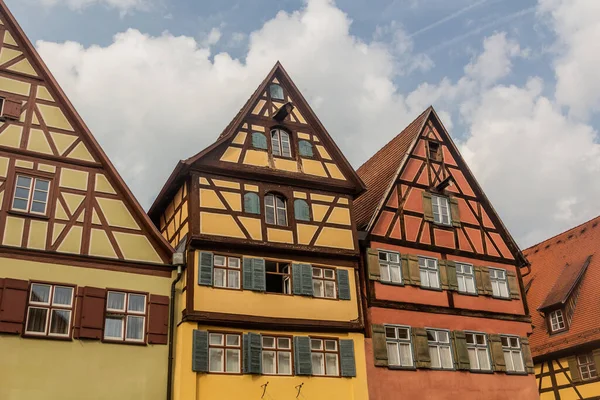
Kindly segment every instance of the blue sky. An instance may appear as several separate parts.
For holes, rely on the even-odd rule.
[[[599,214],[595,199],[600,195],[600,148],[597,129],[600,106],[600,78],[596,72],[600,56],[588,51],[600,40],[600,2],[593,0],[336,0],[202,0],[5,0],[75,105],[143,205],[148,207],[177,161],[189,157],[213,141],[277,60],[281,61],[353,165],[357,167],[432,103],[499,213],[523,248]]]

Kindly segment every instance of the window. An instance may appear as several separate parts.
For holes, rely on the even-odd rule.
[[[427,329],[427,334],[429,346],[429,350],[431,361],[431,367],[441,369],[453,369],[454,367],[451,348],[449,331],[443,330],[439,330]]]
[[[300,140],[298,144],[299,148],[299,154],[304,157],[307,157],[312,158],[314,155],[313,147],[311,143],[308,141],[304,140]]]
[[[109,340],[132,342],[144,342],[146,321],[146,295],[113,291],[108,291],[107,296],[105,325],[104,332],[104,339]]]
[[[407,367],[413,367],[413,360],[410,327],[394,326],[385,326],[386,343],[388,356],[388,365],[392,366]]]
[[[50,181],[45,179],[29,177],[22,175],[17,175],[15,191],[12,206],[13,210],[26,212],[36,214],[45,215],[46,213],[50,183]]]
[[[379,251],[379,262],[381,278],[381,281],[385,282],[396,283],[402,283],[401,263],[399,254],[394,252]]]
[[[232,373],[241,373],[241,339],[239,334],[209,333],[209,372]]]
[[[295,219],[301,221],[310,221],[310,209],[308,204],[305,200],[301,199],[298,199],[294,200],[294,209]]]
[[[456,263],[456,272],[458,284],[458,291],[464,293],[477,294],[475,279],[474,275],[473,266],[469,264]]]
[[[489,268],[489,274],[492,287],[493,296],[505,298],[509,298],[509,294],[508,285],[506,277],[506,271],[501,269]]]
[[[337,296],[335,270],[326,268],[321,268],[313,267],[312,270],[313,296],[318,297],[335,299]]]
[[[266,223],[276,225],[283,226],[287,226],[287,212],[286,201],[284,197],[278,195],[272,194],[267,194],[265,197],[265,215]]]
[[[549,316],[551,327],[551,331],[554,332],[562,330],[566,327],[562,311],[561,308],[550,313]]]
[[[46,284],[32,283],[30,290],[25,333],[33,335],[57,337],[70,337],[70,332],[71,320],[73,305],[73,287]]]
[[[266,281],[266,292],[288,294],[292,294],[291,281],[291,269],[289,264],[270,261],[266,261],[265,265]]]
[[[428,144],[428,158],[432,160],[439,160],[440,148],[439,143],[431,141],[429,141]]]
[[[260,214],[260,202],[259,197],[257,193],[249,192],[244,194],[244,211],[245,213],[254,214]]]
[[[291,157],[291,150],[289,134],[281,129],[272,129],[271,132],[271,137],[272,153],[274,156]]]
[[[432,204],[432,208],[434,220],[435,223],[446,225],[451,225],[451,220],[449,204],[449,198],[445,197],[433,195],[431,196]]]
[[[487,339],[485,334],[481,333],[475,333],[465,332],[467,347],[471,370],[482,370],[487,371],[491,370],[491,366],[487,344]]]
[[[313,375],[318,375],[339,376],[339,358],[338,341],[335,339],[317,339],[311,338],[311,351],[312,371]]]
[[[214,261],[213,284],[215,287],[235,289],[240,289],[240,258],[220,255],[214,255]]]
[[[266,135],[260,132],[253,132],[252,135],[252,147],[257,149],[268,150],[267,143]]]
[[[277,84],[271,84],[270,87],[270,93],[271,99],[276,100],[284,100],[284,94],[283,90],[281,86]]]
[[[421,287],[430,288],[440,288],[439,281],[437,259],[431,258],[422,257],[418,257],[420,273]]]
[[[593,379],[598,377],[598,374],[596,368],[595,362],[592,354],[590,352],[589,354],[585,354],[577,356],[577,362],[580,372],[582,380],[588,380]]]
[[[501,336],[502,345],[506,367],[507,372],[523,372],[525,371],[523,362],[521,349],[520,344],[520,340],[518,337],[506,336]]]
[[[292,371],[291,338],[287,337],[262,336],[262,373],[269,375],[291,375]]]

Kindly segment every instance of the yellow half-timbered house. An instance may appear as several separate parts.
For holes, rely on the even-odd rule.
[[[0,0],[0,400],[45,399],[165,399],[167,382],[169,297],[173,272],[170,263],[172,249],[152,224],[65,95],[4,3]]]
[[[249,100],[213,144],[196,155],[179,163],[148,213],[172,247],[186,247],[187,267],[178,291],[174,381],[174,399],[302,398],[319,399],[368,399],[364,350],[363,319],[358,279],[359,252],[353,214],[353,200],[365,187],[281,65],[277,63]]]

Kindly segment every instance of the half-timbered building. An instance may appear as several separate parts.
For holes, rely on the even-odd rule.
[[[430,107],[357,170],[367,189],[355,202],[356,223],[361,235],[363,286],[366,314],[366,349],[370,399],[381,400],[404,398],[467,399],[537,399],[528,339],[532,329],[521,277],[521,269],[527,262],[478,184],[434,110]]]
[[[531,270],[524,278],[528,301],[532,310],[533,333],[530,340],[538,389],[542,400],[572,400],[600,398],[600,323],[598,319],[600,312],[600,304],[598,300],[598,283],[600,279],[600,216],[531,247],[524,252],[531,263]]]
[[[187,267],[178,293],[174,386],[174,399],[302,398],[319,399],[366,399],[368,395],[364,351],[363,319],[359,288],[359,254],[356,228],[353,217],[353,198],[364,189],[363,184],[281,65],[277,64],[214,143],[196,155],[179,163],[149,211],[151,218],[172,246],[186,249]]]
[[[168,348],[167,344],[169,295],[172,276],[170,261],[172,249],[152,224],[65,95],[4,3],[0,0],[0,399],[163,399],[166,393]]]

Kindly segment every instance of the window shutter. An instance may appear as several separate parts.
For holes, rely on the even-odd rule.
[[[401,264],[402,282],[402,283],[407,284],[411,284],[409,265],[409,256],[405,254],[400,257]]]
[[[306,201],[301,199],[296,199],[294,202],[294,209],[295,219],[301,221],[310,221],[310,212],[309,207]]]
[[[292,264],[292,290],[294,295],[302,295],[302,264]]]
[[[454,261],[451,261],[447,260],[446,263],[446,270],[448,282],[449,290],[456,291],[458,291],[458,284],[456,272],[456,265]]]
[[[341,300],[350,300],[351,296],[349,278],[349,274],[347,270],[341,269],[337,269],[338,291],[338,298]]]
[[[516,273],[512,271],[506,271],[508,286],[510,291],[510,295],[512,299],[519,299],[520,297],[520,290],[518,278]]]
[[[529,341],[527,337],[522,337],[520,338],[521,342],[521,348],[524,362],[526,371],[529,375],[534,373],[534,365],[530,348]]]
[[[500,335],[496,334],[489,334],[488,339],[490,346],[490,351],[494,367],[494,371],[506,371],[506,365],[504,357],[504,353],[502,347],[501,339]]]
[[[388,360],[387,347],[385,333],[385,329],[383,325],[373,324],[372,327],[372,342],[373,350],[375,361],[375,366],[388,366]]]
[[[252,259],[253,263],[253,272],[252,270],[253,277],[253,290],[262,292],[266,291],[266,284],[265,263],[265,259],[257,258]]]
[[[90,287],[79,287],[77,295],[76,320],[75,324],[74,335],[75,339],[102,339],[105,313],[106,289]]]
[[[600,371],[600,349],[596,349],[592,351],[592,354],[596,368],[596,371]]]
[[[447,270],[446,265],[447,267],[447,263],[446,260],[439,260],[438,263],[438,267],[440,279],[441,288],[444,290],[448,290],[449,288]]]
[[[267,142],[266,137],[263,133],[257,132],[253,132],[252,135],[252,146],[255,148],[260,149],[267,150]]]
[[[244,194],[244,211],[245,213],[256,214],[260,214],[260,200],[258,194],[251,192]]]
[[[27,298],[29,283],[28,281],[5,278],[0,283],[3,281],[0,300],[0,332],[7,333],[22,334],[23,328],[26,316]]]
[[[461,226],[460,213],[458,203],[458,199],[454,197],[450,197],[449,199],[452,224],[455,227],[459,227]]]
[[[455,365],[458,370],[470,370],[470,361],[467,346],[466,340],[466,336],[464,331],[454,331],[453,334],[454,341],[454,345]]]
[[[243,260],[242,270],[243,276],[243,290],[254,290],[253,280],[254,276],[253,271],[253,258],[244,257]]]
[[[483,286],[483,291],[485,294],[492,295],[493,293],[490,277],[489,273],[489,269],[486,267],[480,267],[481,271],[481,275]]]
[[[195,330],[193,331],[192,368],[193,372],[209,372],[209,351],[208,332],[206,331]]]
[[[262,374],[262,338],[260,334],[253,333],[243,334],[244,356],[244,372],[250,374]]]
[[[377,249],[369,248],[367,250],[367,263],[369,275],[369,280],[380,280],[379,253]]]
[[[2,116],[6,117],[6,118],[18,120],[20,118],[21,112],[22,103],[20,101],[9,99],[5,99],[3,108],[2,112]]]
[[[414,350],[415,364],[416,368],[430,368],[431,361],[427,336],[426,329],[424,328],[412,328],[412,333]]]
[[[312,265],[308,264],[302,264],[302,278],[301,280],[302,294],[306,296],[313,296],[312,270]]]
[[[295,375],[312,375],[312,364],[311,360],[310,339],[309,337],[301,336],[295,336],[294,339],[294,353]]]
[[[313,147],[311,143],[305,140],[300,140],[299,143],[299,154],[302,156],[308,157],[312,158],[314,154],[313,153]]]
[[[424,218],[426,221],[433,222],[434,220],[433,214],[432,203],[431,193],[424,191],[422,193],[423,206],[424,214]]]
[[[198,284],[205,286],[212,286],[213,282],[213,252],[207,252],[201,251],[198,257]]]
[[[582,380],[580,372],[578,365],[576,356],[570,356],[567,358],[572,382],[575,383],[581,382]]]
[[[340,368],[342,377],[356,377],[355,353],[354,350],[354,340],[339,340],[340,356]]]
[[[479,294],[483,295],[486,294],[483,284],[482,272],[480,267],[473,267],[475,278],[478,295]]]
[[[421,284],[420,277],[420,272],[418,260],[418,257],[413,255],[409,255],[408,260],[408,267],[409,271],[410,283],[413,285],[419,286]]]
[[[169,301],[170,301],[168,296],[153,295],[151,294],[149,298],[149,308],[148,339],[148,344],[167,344],[168,340]]]

